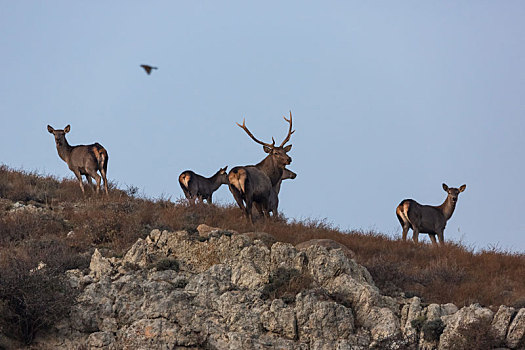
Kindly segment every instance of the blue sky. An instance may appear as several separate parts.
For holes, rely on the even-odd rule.
[[[149,197],[181,198],[177,177],[186,168],[208,176],[223,166],[254,164],[265,156],[261,146],[254,143],[235,123],[245,118],[248,127],[260,140],[283,139],[288,127],[281,117],[292,110],[296,132],[292,137],[291,167],[299,176],[282,184],[280,207],[287,217],[324,219],[343,229],[375,230],[395,237],[401,233],[394,209],[403,198],[412,198],[424,204],[439,204],[446,198],[441,183],[456,187],[468,184],[445,231],[445,239],[461,241],[475,248],[495,247],[525,252],[524,146],[525,116],[525,3],[519,1],[399,2],[311,1],[223,2],[211,1],[108,1],[1,1],[0,38],[2,77],[0,84],[0,118],[3,131],[0,141],[0,162],[10,166],[60,176],[73,176],[59,157],[45,125],[61,128],[71,124],[70,144],[87,144],[98,141],[108,149],[110,157],[108,177],[122,187],[137,186]],[[224,185],[214,196],[224,204],[234,200]],[[148,77],[138,66],[144,62],[160,67]]]

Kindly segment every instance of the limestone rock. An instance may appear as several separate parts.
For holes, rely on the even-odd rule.
[[[103,257],[99,250],[97,248],[91,257],[90,266],[90,273],[94,278],[98,279],[104,276],[110,276],[114,271],[114,266],[108,258]]]
[[[313,245],[317,245],[325,247],[329,250],[334,249],[341,249],[345,255],[350,259],[355,259],[355,253],[347,247],[340,243],[330,239],[313,239],[297,244],[296,247],[299,250],[303,250]]]
[[[271,248],[273,244],[277,242],[277,241],[274,236],[268,233],[264,232],[245,232],[247,233],[243,233],[243,235],[248,237],[252,241],[259,240],[263,242],[268,248]]]
[[[506,340],[507,346],[513,349],[521,349],[525,347],[525,308],[521,308],[518,312],[509,326],[508,332]]]
[[[494,316],[493,320],[491,324],[491,330],[496,342],[501,346],[504,344],[507,334],[511,320],[516,311],[514,308],[501,305],[498,310]]]
[[[66,272],[71,284],[81,290],[77,301],[66,318],[48,334],[37,341],[39,349],[89,348],[94,349],[169,349],[185,348],[242,349],[347,349],[351,350],[378,349],[437,349],[438,341],[422,341],[424,334],[411,323],[415,320],[443,322],[447,326],[440,338],[439,349],[451,349],[462,340],[462,332],[480,324],[487,325],[500,342],[513,349],[523,347],[525,328],[525,309],[520,309],[513,320],[513,309],[501,307],[493,320],[493,312],[476,304],[459,310],[452,304],[431,304],[424,308],[419,298],[397,300],[381,294],[367,270],[351,258],[352,254],[339,244],[328,240],[314,241],[297,246],[273,241],[261,233],[243,234],[202,225],[197,233],[184,231],[173,232],[154,230],[144,239],[139,239],[122,258],[105,258],[98,249],[92,254],[89,273],[77,269]],[[162,259],[176,262],[176,268],[157,263]]]
[[[459,345],[463,346],[470,342],[466,339],[466,335],[474,334],[481,327],[489,325],[492,321],[494,314],[490,309],[481,307],[479,304],[473,304],[469,306],[461,308],[459,311],[452,315],[442,317],[443,321],[445,322],[446,326],[440,338],[438,350],[457,349]]]

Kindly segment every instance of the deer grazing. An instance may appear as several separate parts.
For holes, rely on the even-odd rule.
[[[104,187],[106,195],[108,195],[108,185],[106,175],[109,156],[104,147],[98,143],[87,145],[82,145],[70,146],[64,135],[70,131],[70,125],[68,125],[62,130],[56,130],[48,124],[47,129],[54,136],[57,150],[60,158],[67,163],[68,167],[76,176],[83,194],[85,194],[84,187],[82,181],[82,175],[85,175],[89,184],[92,185],[91,179],[95,177],[96,183],[96,193],[99,194],[101,182],[101,176],[96,172],[99,171],[104,181]]]
[[[437,234],[440,244],[444,244],[444,230],[447,222],[451,217],[455,209],[459,194],[466,189],[466,185],[463,185],[458,188],[450,188],[443,182],[442,187],[448,194],[444,202],[439,206],[422,205],[411,199],[405,199],[396,207],[396,213],[403,230],[402,235],[403,240],[406,240],[407,234],[410,227],[413,231],[413,241],[417,244],[419,233],[427,233],[434,244],[437,244],[435,235]]]
[[[255,142],[263,146],[263,150],[269,155],[256,165],[242,166],[236,167],[231,170],[228,176],[229,182],[229,188],[241,210],[243,210],[248,220],[253,223],[252,210],[252,204],[256,203],[257,208],[265,217],[269,217],[270,207],[270,201],[274,187],[282,181],[283,172],[286,165],[290,164],[292,160],[287,153],[291,150],[292,145],[284,146],[290,139],[295,130],[292,131],[292,115],[290,111],[290,119],[283,118],[289,123],[288,134],[279,146],[275,146],[275,141],[272,137],[272,144],[263,142],[254,137],[246,126],[244,120],[242,125],[238,124]],[[277,191],[273,194],[277,197]]]
[[[219,169],[214,175],[209,178],[204,177],[189,170],[182,172],[179,177],[179,183],[187,199],[194,205],[197,198],[202,204],[205,198],[209,204],[212,203],[212,194],[223,184],[228,184],[228,174],[226,173],[227,167],[226,167]]]

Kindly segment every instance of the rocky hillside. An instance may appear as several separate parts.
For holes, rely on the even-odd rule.
[[[276,241],[271,235],[263,233],[239,233],[200,225],[195,233],[153,230],[145,239],[140,239],[121,257],[104,257],[98,249],[92,254],[88,271],[70,270],[66,272],[70,284],[81,291],[69,314],[43,336],[36,338],[33,347],[40,349],[354,349],[487,349],[499,346],[514,349],[523,349],[525,345],[525,310],[502,306],[495,312],[476,304],[458,309],[454,304],[423,304],[419,298],[394,298],[382,295],[366,268],[356,263],[350,250],[334,241],[318,240],[303,243],[297,246]]]
[[[490,249],[476,252],[456,241],[437,248],[425,243],[415,244],[373,232],[343,231],[322,220],[258,220],[255,225],[248,224],[234,205],[205,205],[189,206],[186,202],[144,198],[133,186],[123,190],[111,183],[109,197],[98,197],[91,193],[83,197],[75,181],[10,169],[0,164],[0,349],[27,348],[129,348],[243,348],[357,349],[370,347],[408,349],[425,348],[488,349],[496,347],[523,348],[523,309],[525,305],[525,255]]]

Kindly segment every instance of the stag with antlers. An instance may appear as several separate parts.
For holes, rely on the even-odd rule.
[[[228,175],[229,181],[229,188],[241,210],[243,210],[248,220],[253,223],[252,210],[252,206],[255,202],[265,217],[269,217],[271,196],[275,191],[274,187],[280,185],[282,178],[285,166],[291,163],[292,159],[287,153],[291,150],[292,145],[284,146],[290,139],[291,135],[296,131],[292,129],[292,115],[290,111],[290,118],[283,117],[289,125],[289,129],[287,135],[283,141],[279,146],[275,146],[275,141],[272,137],[272,144],[266,143],[259,140],[252,134],[246,126],[244,119],[242,125],[237,123],[255,142],[263,146],[263,150],[269,155],[256,165],[241,166],[233,168]]]

